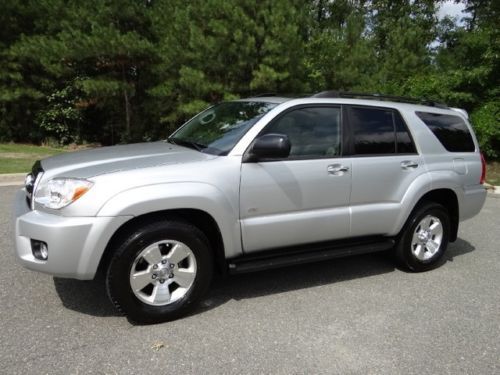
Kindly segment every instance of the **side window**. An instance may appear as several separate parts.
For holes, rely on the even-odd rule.
[[[416,112],[416,115],[425,123],[438,139],[447,151],[454,152],[471,152],[475,151],[475,146],[471,135],[468,128],[463,119],[459,116],[422,112]]]
[[[396,151],[396,136],[392,110],[366,107],[349,107],[349,120],[354,138],[354,153],[358,155],[369,154],[383,155],[384,154],[394,154]]]
[[[285,134],[290,138],[291,147],[290,158],[319,158],[340,156],[341,152],[340,107],[305,107],[290,111],[268,125],[261,134],[278,133]]]
[[[407,154],[416,153],[416,149],[405,123],[398,111],[394,111],[394,117],[396,132],[396,142],[397,140],[396,149],[397,154]]]
[[[416,153],[415,147],[404,121],[398,111],[391,109],[352,106],[354,107],[349,107],[349,119],[354,139],[354,153],[358,155],[363,155],[367,154],[374,155],[405,154]]]

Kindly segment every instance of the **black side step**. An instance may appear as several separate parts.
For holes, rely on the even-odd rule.
[[[328,243],[309,245],[303,247],[299,247],[260,252],[259,254],[251,255],[229,260],[229,274],[239,274],[294,265],[299,264],[315,262],[354,255],[383,251],[393,248],[395,244],[395,240],[391,238],[384,238],[382,239],[361,241],[346,243]]]

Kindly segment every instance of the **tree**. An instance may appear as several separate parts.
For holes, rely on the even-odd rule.
[[[313,89],[317,91],[329,89],[362,91],[370,85],[371,77],[374,73],[373,69],[376,58],[373,41],[366,37],[367,21],[367,1],[349,1],[345,0],[336,2],[322,1],[313,2],[311,10],[312,18],[307,49],[306,65],[309,72],[309,78]]]
[[[35,35],[42,31],[38,20],[42,18],[43,11],[42,7],[36,4],[27,4],[13,0],[5,0],[2,4],[2,12],[0,12],[0,60],[0,141],[6,141],[10,140],[19,141],[30,139],[35,141],[40,139],[40,133],[33,127],[36,111],[40,108],[44,93],[40,90],[41,86],[48,83],[40,76],[39,66],[18,59],[10,53],[10,47],[19,41],[22,35]]]
[[[229,2],[223,0],[192,1],[187,5],[183,2],[157,2],[153,18],[153,30],[159,42],[159,51],[162,61],[157,70],[159,83],[149,91],[162,105],[161,121],[172,127],[212,103],[220,100],[261,92],[277,92],[302,91],[304,79],[302,66],[305,22],[296,1],[280,0],[276,1],[266,0],[258,2],[244,0]]]
[[[91,106],[95,110],[105,110],[108,121],[125,124],[118,127],[121,132],[120,138],[123,142],[131,139],[133,110],[132,105],[133,98],[136,93],[138,77],[154,60],[155,56],[153,44],[142,34],[148,31],[148,21],[143,8],[147,6],[138,2],[124,1],[117,1],[106,3],[100,1],[70,2],[63,4],[58,0],[44,3],[49,16],[60,16],[63,20],[58,27],[47,32],[23,37],[12,46],[9,52],[15,61],[19,61],[23,64],[36,66],[41,75],[50,80],[49,86],[35,87],[51,100],[46,100],[45,109],[40,116],[42,126],[47,123],[46,117],[52,117],[54,98],[65,92],[65,100],[71,102],[76,109],[83,110]],[[116,117],[123,114],[123,121],[117,121]],[[76,93],[74,98],[69,97],[70,93]],[[73,111],[68,112],[73,118]],[[121,98],[121,106],[117,98]]]
[[[488,158],[493,159],[499,157],[500,134],[499,130],[500,116],[500,100],[499,96],[500,78],[498,73],[500,66],[500,36],[497,25],[499,21],[498,2],[488,1],[466,1],[466,14],[464,25],[457,25],[452,19],[445,19],[440,23],[438,31],[439,42],[433,62],[427,70],[414,75],[410,78],[404,87],[414,96],[431,98],[443,101],[451,105],[463,108],[469,111],[482,149]]]
[[[426,0],[409,1],[373,0],[370,7],[371,19],[369,27],[371,36],[374,40],[377,60],[373,80],[373,85],[377,91],[399,95],[407,95],[404,84],[408,79],[416,74],[420,74],[429,68],[431,62],[430,55],[430,45],[437,37],[436,27],[438,22],[436,14],[437,10],[437,2]]]
[[[463,24],[450,19],[438,20],[436,12],[441,1],[421,0],[264,0],[257,2],[249,0],[116,0],[108,1],[44,0],[23,2],[4,0],[0,21],[0,140],[76,142],[98,142],[106,144],[163,138],[196,112],[218,101],[264,93],[302,93],[333,89],[424,97],[467,109],[476,123],[480,140],[489,157],[500,157],[493,151],[497,146],[498,134],[489,127],[498,127],[496,111],[499,101],[499,2],[491,0],[464,0],[465,10]]]

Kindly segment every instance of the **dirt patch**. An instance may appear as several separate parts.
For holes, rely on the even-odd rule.
[[[3,158],[12,159],[22,159],[45,158],[51,156],[51,154],[40,154],[26,153],[8,152],[4,152],[6,153],[1,153],[1,157]]]

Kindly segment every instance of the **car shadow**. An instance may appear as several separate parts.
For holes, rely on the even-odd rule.
[[[84,314],[101,317],[114,316],[119,316],[121,315],[114,307],[108,298],[105,286],[104,278],[100,274],[93,280],[86,281],[71,279],[53,277],[55,289],[62,302],[64,307]]]
[[[467,241],[460,238],[456,238],[458,239],[454,242],[449,244],[448,248],[444,256],[442,257],[447,261],[448,261],[452,262],[454,257],[455,257],[469,253],[474,251],[475,247]]]
[[[239,300],[283,293],[294,290],[298,290],[393,272],[398,269],[389,251],[337,259],[245,274],[223,277],[219,277],[215,279],[208,294],[200,304],[188,315],[195,315],[222,305],[231,300]],[[55,288],[63,304],[67,308],[81,313],[99,317],[120,316],[108,299],[105,289],[103,276],[99,276],[93,281],[81,281],[54,277]],[[459,238],[456,242],[450,244],[448,250],[443,258],[443,263],[452,262],[454,258],[474,251],[475,247],[465,240]]]

